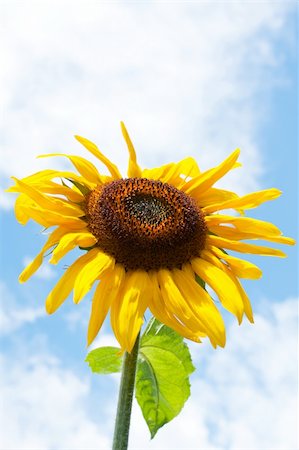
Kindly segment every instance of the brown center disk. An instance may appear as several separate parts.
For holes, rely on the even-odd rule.
[[[114,257],[117,263],[123,264],[126,270],[144,269],[145,270],[180,267],[194,257],[199,256],[202,249],[204,249],[207,230],[203,214],[196,204],[194,200],[183,192],[168,184],[158,181],[141,178],[130,178],[117,180],[94,189],[86,199],[86,216],[89,229],[98,240],[97,245],[104,251]]]

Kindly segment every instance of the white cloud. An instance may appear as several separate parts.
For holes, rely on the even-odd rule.
[[[192,394],[179,417],[161,429],[152,441],[136,404],[133,409],[130,448],[138,450],[154,449],[159,450],[175,449],[230,450],[281,450],[296,448],[296,404],[297,380],[296,357],[297,351],[297,299],[288,299],[279,303],[264,302],[261,306],[255,325],[229,326],[227,347],[223,350],[215,351],[206,345],[193,346],[192,351],[197,370],[192,380]],[[17,360],[8,355],[2,357],[1,391],[2,395],[2,448],[14,450],[87,449],[109,449],[116,405],[114,393],[95,392],[96,383],[91,384],[91,378],[75,374],[70,367],[63,367],[56,358],[44,351],[36,351],[36,343],[33,352],[31,348]],[[97,413],[91,416],[91,404]]]
[[[1,374],[2,384],[1,395],[2,399],[1,406],[1,414],[2,434],[0,444],[2,449],[13,450],[42,450],[59,449],[63,450],[72,449],[109,449],[109,439],[103,425],[92,420],[88,416],[88,406],[86,402],[90,395],[90,383],[85,379],[81,379],[69,370],[62,368],[53,358],[44,356],[42,360],[29,360],[16,363],[5,359],[1,363]],[[9,363],[9,370],[6,369]]]
[[[37,307],[18,305],[14,297],[4,282],[0,280],[0,335],[7,335],[15,331],[24,325],[35,322],[38,319],[46,315],[44,307]]]
[[[14,174],[20,176],[47,166],[48,160],[35,160],[34,155],[52,151],[85,152],[72,138],[72,134],[81,134],[94,140],[110,156],[125,167],[126,154],[118,126],[119,119],[125,119],[144,164],[151,165],[190,155],[196,156],[204,167],[217,163],[238,145],[242,148],[242,159],[246,164],[246,170],[235,171],[230,178],[230,186],[237,186],[240,192],[258,187],[261,170],[261,162],[255,134],[266,110],[266,91],[282,80],[279,69],[284,57],[275,47],[275,41],[287,38],[286,20],[292,5],[279,3],[194,2],[142,2],[138,3],[76,2],[54,2],[50,1],[21,3],[16,1],[3,3],[3,59],[1,92],[4,105],[4,129],[1,141],[1,171],[4,177]],[[51,165],[57,167],[65,163],[52,159]]]
[[[14,199],[12,195],[8,196],[1,188],[0,190],[0,208],[6,210],[10,209],[13,207],[14,203]],[[7,181],[4,181],[3,186],[3,187],[7,187],[12,184],[7,180]],[[5,182],[7,184],[4,186]]]
[[[88,317],[90,306],[90,304],[85,301],[81,307],[80,309],[76,308],[74,308],[63,316],[65,320],[70,331],[75,331],[79,328],[85,327],[85,330],[88,324]]]

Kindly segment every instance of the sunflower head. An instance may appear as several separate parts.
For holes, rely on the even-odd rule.
[[[52,314],[72,292],[76,304],[97,284],[93,297],[87,339],[89,345],[98,333],[109,310],[113,331],[123,350],[130,352],[142,325],[145,311],[149,309],[156,318],[185,337],[198,342],[207,336],[214,347],[225,345],[225,329],[222,317],[205,286],[210,286],[218,297],[223,307],[235,315],[241,324],[244,313],[252,323],[253,317],[250,302],[240,282],[240,278],[260,278],[261,270],[252,263],[229,254],[227,250],[243,253],[278,256],[285,256],[280,250],[241,241],[258,239],[286,244],[294,244],[294,240],[283,236],[280,230],[273,224],[244,216],[244,211],[258,206],[263,202],[277,198],[281,193],[276,189],[268,189],[240,197],[234,192],[215,188],[214,184],[228,172],[238,166],[239,150],[234,151],[226,160],[214,168],[201,172],[193,158],[187,158],[177,163],[170,163],[158,168],[142,170],[138,164],[134,148],[125,126],[121,123],[122,130],[129,152],[128,178],[122,177],[117,167],[89,140],[76,136],[77,140],[102,163],[108,168],[109,176],[102,175],[90,161],[76,155],[54,154],[43,156],[63,156],[70,160],[78,172],[43,170],[20,180],[15,178],[15,185],[7,190],[19,193],[15,206],[16,219],[24,225],[30,218],[51,231],[38,256],[20,274],[20,282],[26,281],[42,264],[45,253],[51,253],[50,263],[55,264],[68,252],[77,247],[85,251],[64,273],[46,299],[46,310]],[[242,215],[223,215],[221,211],[231,209]]]
[[[207,231],[203,214],[194,199],[169,184],[156,180],[150,180],[146,178],[129,178],[116,180],[95,188],[87,197],[85,208],[89,231],[97,238],[97,246],[114,257],[115,261],[123,265],[126,271],[142,269],[148,271],[163,268],[179,268],[196,256],[204,249]]]

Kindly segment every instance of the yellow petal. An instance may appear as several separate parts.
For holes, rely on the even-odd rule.
[[[216,236],[208,235],[207,238],[207,244],[210,245],[215,246],[219,248],[223,248],[228,249],[242,253],[259,254],[265,256],[271,256],[284,257],[286,256],[282,251],[262,246],[259,246],[236,241],[232,241],[227,239]]]
[[[121,346],[122,350],[125,350],[130,353],[133,347],[143,322],[143,316],[152,296],[151,281],[147,272],[140,270],[127,272],[124,283],[123,288],[111,306],[111,324],[115,334]]]
[[[218,236],[222,238],[225,238],[230,240],[237,241],[248,239],[252,239],[254,240],[259,239],[282,244],[291,245],[295,245],[295,240],[289,237],[273,235],[269,235],[262,231],[252,232],[253,233],[248,232],[244,232],[238,231],[234,228],[226,226],[220,226],[214,225],[216,226],[209,226],[209,231]]]
[[[46,215],[44,211],[39,208],[35,206],[32,206],[28,204],[29,205],[23,205],[23,214],[30,218],[45,228],[49,228],[50,227],[58,224],[57,222],[53,223],[49,221],[48,220],[48,216],[46,219]]]
[[[63,195],[70,201],[76,203],[81,203],[84,201],[84,197],[81,192],[80,193],[74,185],[71,189],[71,187],[63,185],[61,185],[52,181],[45,181],[41,184],[39,184],[39,188],[40,192],[58,195]]]
[[[47,180],[54,178],[55,174],[58,171],[54,170],[52,170],[49,169],[45,170],[39,171],[33,174],[26,177],[22,178],[22,181],[26,183],[33,184],[39,183],[44,181]]]
[[[251,323],[254,323],[253,314],[251,304],[249,299],[246,293],[241,284],[234,274],[233,275],[232,271],[227,268],[225,270],[227,274],[232,280],[233,282],[237,287],[243,301],[245,315]]]
[[[266,236],[268,237],[264,237],[261,239],[277,243],[288,245],[294,245],[296,244],[296,240],[292,238],[284,236]]]
[[[53,171],[53,177],[52,175],[50,179],[55,178],[64,178],[73,182],[75,182],[79,183],[87,189],[92,190],[96,187],[96,183],[90,181],[85,178],[74,173],[69,171]]]
[[[24,194],[20,194],[17,198],[15,202],[15,208],[14,206],[15,215],[17,220],[20,224],[25,225],[28,221],[30,218],[30,216],[26,210],[26,207],[34,205],[34,202]]]
[[[62,156],[68,158],[73,164],[78,171],[82,176],[82,177],[91,182],[97,185],[102,184],[102,180],[100,175],[95,166],[89,161],[82,157],[74,155],[63,154],[57,153],[50,153],[52,154],[47,154],[39,155],[39,158],[42,158],[56,156]]]
[[[253,233],[258,234],[262,236],[267,235],[281,235],[281,231],[272,223],[256,219],[245,217],[239,217],[223,215],[218,215],[209,215],[205,216],[205,220],[209,227],[210,226],[225,224],[232,224],[236,230],[246,233]]]
[[[220,203],[225,201],[234,199],[238,198],[238,195],[231,191],[215,188],[211,188],[197,196],[196,197],[198,204],[201,208],[208,206],[212,204]]]
[[[21,181],[27,184],[33,185],[34,186],[41,190],[45,184],[45,183],[54,178],[64,178],[76,181],[85,186],[91,191],[96,185],[95,183],[91,183],[86,179],[74,173],[69,171],[47,170],[42,171],[38,172],[22,179]],[[19,192],[19,188],[16,186],[12,186],[5,190],[8,192]],[[102,176],[103,180],[108,177]]]
[[[198,316],[190,306],[181,293],[174,281],[172,271],[165,269],[160,269],[157,275],[158,280],[160,287],[160,291],[164,302],[171,314],[177,317],[182,324],[189,329],[191,333],[197,335],[202,336],[206,336],[207,334]]]
[[[166,164],[157,168],[148,169],[144,169],[142,172],[142,177],[144,178],[156,180],[162,180],[173,166],[175,166],[175,163],[169,163],[167,164]]]
[[[89,151],[96,157],[107,167],[113,178],[114,179],[118,179],[122,178],[120,173],[116,165],[112,163],[109,159],[102,154],[96,145],[87,139],[79,136],[75,136],[76,140],[77,140]]]
[[[117,263],[112,271],[107,271],[98,285],[95,292],[92,302],[92,308],[88,327],[87,342],[88,347],[92,342],[98,333],[106,317],[110,307],[112,303],[115,299],[118,294],[125,277],[125,271],[123,266]]]
[[[267,201],[275,199],[281,195],[281,191],[272,187],[271,189],[264,190],[245,195],[236,199],[229,200],[208,206],[204,207],[203,210],[206,214],[217,211],[228,209],[250,209],[254,208]]]
[[[182,336],[195,342],[201,342],[198,335],[195,334],[184,325],[172,314],[171,314],[166,305],[161,294],[157,278],[157,273],[153,271],[150,275],[153,284],[153,288],[152,297],[149,306],[149,308],[152,313],[158,320],[177,332]]]
[[[41,251],[34,259],[22,272],[19,277],[19,282],[22,283],[27,281],[38,269],[41,265],[43,261],[43,257],[44,253],[57,243],[67,231],[66,229],[60,227],[56,229],[50,234],[50,235],[44,246],[43,246]]]
[[[199,258],[194,258],[191,262],[192,267],[196,274],[210,286],[216,293],[223,306],[229,311],[235,315],[240,323],[244,312],[243,301],[237,287],[227,275],[224,271],[209,262]]]
[[[180,171],[180,175],[182,175],[187,178],[190,177],[194,178],[200,175],[200,170],[196,161],[193,157],[187,157],[175,164],[178,166]]]
[[[223,270],[223,263],[212,253],[207,250],[202,250],[200,256],[200,258],[204,260],[209,262],[220,269],[221,270]]]
[[[61,199],[56,198],[48,196],[40,192],[34,187],[22,181],[12,177],[16,181],[16,185],[20,192],[24,193],[40,207],[46,210],[51,210],[49,211],[58,210],[60,215],[79,217],[85,215],[81,208],[78,206],[67,202]]]
[[[26,282],[38,269],[41,265],[43,261],[43,252],[40,252],[33,260],[30,264],[26,266],[26,267],[19,276],[19,282],[22,283]]]
[[[178,188],[184,185],[185,183],[184,179],[181,176],[185,178],[190,177],[197,177],[200,173],[198,166],[196,162],[191,156],[182,160],[177,163],[173,163],[171,167],[162,175],[160,179],[165,183],[170,183]]]
[[[94,259],[97,252],[97,250],[91,250],[86,253],[80,257],[65,271],[63,275],[53,289],[49,294],[46,300],[46,309],[49,314],[51,314],[55,312],[67,298],[73,289],[75,281],[77,277],[80,272],[90,261]]]
[[[253,323],[253,317],[252,312],[251,305],[246,293],[237,278],[227,265],[221,261],[212,253],[208,251],[204,250],[201,254],[201,258],[202,258],[226,273],[227,276],[231,279],[238,291],[243,303],[243,310],[251,323]],[[242,320],[243,312],[240,318],[237,316],[240,324]],[[232,309],[227,309],[234,314],[236,314]]]
[[[172,314],[174,314],[179,318],[181,322],[189,326],[192,322],[192,326],[190,329],[194,332],[199,329],[199,325],[197,321],[193,316],[195,316],[188,305],[187,305],[178,288],[175,284],[171,274],[171,271],[166,269],[160,269],[157,275],[158,280],[160,287],[161,294],[164,302],[170,310]],[[189,321],[193,318],[193,322]]]
[[[97,240],[90,232],[86,231],[81,231],[79,232],[67,233],[61,238],[56,248],[52,251],[52,256],[49,262],[52,264],[57,264],[62,257],[71,250],[77,246],[86,247],[90,247],[94,245],[97,241]]]
[[[192,196],[197,196],[209,188],[217,181],[224,176],[227,172],[233,168],[238,158],[240,153],[240,149],[237,149],[224,161],[221,164],[214,168],[202,173],[198,177],[194,178],[185,184],[181,189]]]
[[[121,129],[122,133],[127,145],[129,153],[129,159],[128,176],[133,178],[134,177],[141,177],[142,173],[142,171],[137,162],[136,153],[133,145],[129,135],[125,126],[123,122],[121,122]]]
[[[74,288],[74,302],[77,303],[90,291],[95,280],[99,278],[106,270],[114,267],[114,258],[107,254],[103,252],[97,247],[89,251],[93,253],[93,257],[84,267],[80,272],[77,277],[75,281]]]
[[[78,233],[77,240],[77,245],[81,247],[86,248],[91,247],[97,243],[97,239],[93,234],[86,230],[87,231],[82,231]]]
[[[228,255],[216,247],[212,245],[210,248],[211,252],[215,254],[218,258],[222,259],[228,263],[231,269],[236,276],[240,278],[251,279],[259,279],[262,275],[261,269],[254,264],[245,260],[229,255]]]
[[[69,230],[79,230],[86,227],[86,223],[78,218],[73,217],[69,217],[61,215],[57,212],[54,212],[33,206],[25,206],[25,213],[31,217],[32,219],[46,228],[59,225],[69,228]]]
[[[183,297],[197,317],[201,324],[202,329],[210,339],[213,346],[215,347],[218,345],[224,347],[225,343],[225,326],[221,315],[206,290],[205,290],[195,281],[195,274],[191,277],[188,271],[173,269],[172,274],[173,278]]]

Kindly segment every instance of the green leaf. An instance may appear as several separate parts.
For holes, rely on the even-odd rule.
[[[204,289],[205,289],[205,282],[201,279],[203,278],[200,278],[196,273],[195,278],[197,283]]]
[[[90,193],[90,189],[84,185],[79,182],[69,178],[65,178],[69,181],[75,185],[84,196]]]
[[[107,374],[119,372],[121,371],[122,361],[122,356],[120,355],[121,349],[116,347],[100,347],[89,352],[85,360],[89,365],[92,371],[99,374]]]
[[[191,357],[187,345],[183,342],[183,338],[173,330],[165,326],[155,319],[152,319],[149,323],[141,340],[139,352],[136,379],[136,397],[153,438],[159,429],[179,414],[190,394],[190,387],[189,376],[195,369],[192,363]]]
[[[94,246],[86,247],[79,246],[79,249],[83,251],[89,251],[95,247],[97,245],[92,245]]]

